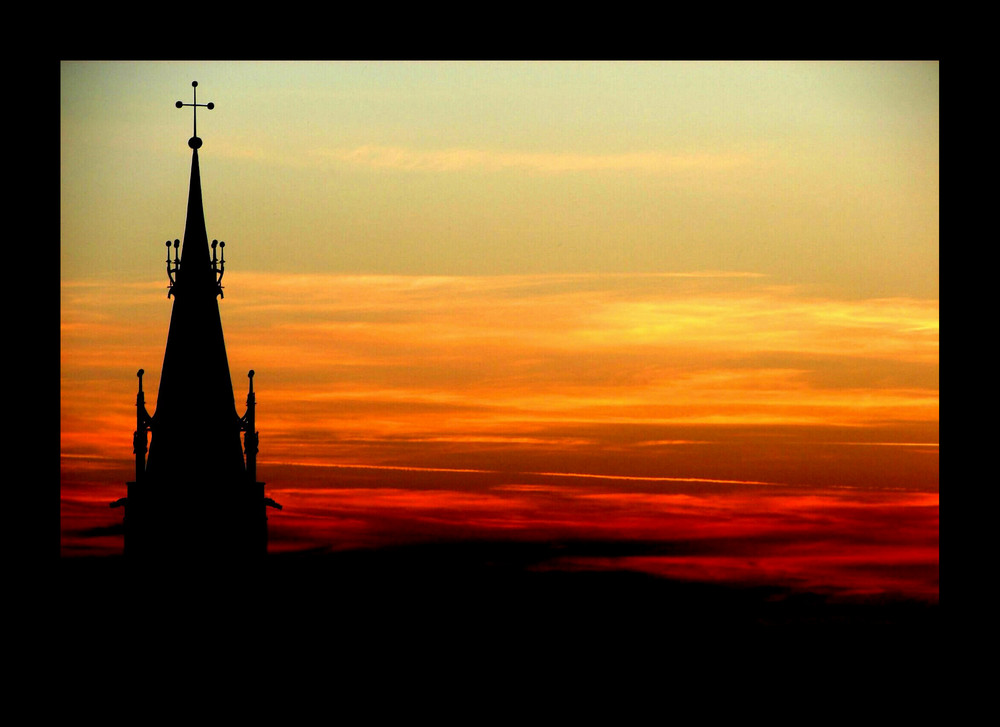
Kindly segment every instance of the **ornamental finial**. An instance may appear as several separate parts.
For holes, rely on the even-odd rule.
[[[214,107],[214,103],[198,104],[196,98],[196,90],[198,85],[197,81],[192,81],[193,93],[193,103],[186,104],[181,101],[177,101],[175,105],[178,109],[185,106],[189,106],[193,107],[194,118],[193,121],[193,136],[188,142],[190,147],[196,150],[202,146],[202,141],[197,135],[197,126],[196,122],[197,108],[200,106],[212,110]]]

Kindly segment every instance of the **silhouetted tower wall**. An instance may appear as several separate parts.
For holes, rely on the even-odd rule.
[[[246,414],[241,417],[236,409],[219,308],[225,263],[224,242],[208,241],[202,197],[198,151],[202,144],[196,133],[189,141],[193,154],[183,246],[179,240],[167,244],[167,270],[173,303],[154,416],[146,412],[140,369],[134,447],[136,463],[136,481],[128,483],[127,498],[112,505],[125,504],[125,553],[129,558],[177,560],[246,560],[265,554],[267,547],[267,506],[281,507],[264,497],[264,483],[256,481],[257,432],[255,428],[254,371],[250,371]],[[245,432],[246,461],[240,438]],[[147,455],[147,433],[151,434]]]

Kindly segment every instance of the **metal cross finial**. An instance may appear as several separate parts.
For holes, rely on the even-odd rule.
[[[181,108],[185,106],[189,106],[193,107],[194,117],[194,132],[192,137],[189,141],[189,146],[194,149],[199,148],[202,144],[201,140],[197,135],[197,123],[196,121],[197,107],[201,106],[211,110],[214,108],[214,103],[198,104],[196,98],[197,91],[196,90],[198,85],[197,81],[192,81],[193,93],[193,103],[187,105],[181,101],[176,102],[176,107]]]

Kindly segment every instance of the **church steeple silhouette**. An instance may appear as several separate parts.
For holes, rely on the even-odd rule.
[[[257,434],[255,420],[254,370],[250,370],[246,413],[241,417],[237,412],[223,334],[218,298],[223,297],[224,243],[215,240],[209,245],[203,205],[198,152],[203,142],[197,135],[196,108],[213,109],[215,104],[197,104],[197,82],[193,82],[194,104],[175,103],[177,107],[194,107],[194,134],[188,142],[193,153],[184,240],[167,241],[168,298],[174,299],[154,413],[151,417],[146,410],[140,368],[134,445],[136,473],[125,498],[111,505],[125,507],[125,556],[141,560],[245,561],[267,553],[267,506],[281,507],[264,495],[264,483],[256,481]]]

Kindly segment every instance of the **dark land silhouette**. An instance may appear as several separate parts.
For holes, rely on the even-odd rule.
[[[859,627],[894,627],[935,632],[939,625],[940,605],[906,597],[850,598],[777,586],[749,586],[677,580],[626,570],[576,570],[551,566],[554,557],[615,553],[642,545],[596,541],[559,543],[469,540],[341,551],[270,554],[257,562],[237,564],[206,560],[170,562],[151,567],[120,557],[62,559],[60,579],[66,598],[86,610],[102,610],[99,605],[138,598],[147,604],[148,613],[170,613],[172,618],[198,617],[199,609],[223,610],[227,608],[273,620],[292,619],[296,629],[308,627],[324,632],[345,621],[359,627],[400,628],[405,624],[468,629],[509,628],[579,638],[631,634],[653,639],[683,639],[700,630],[739,632],[789,626],[838,630]]]

